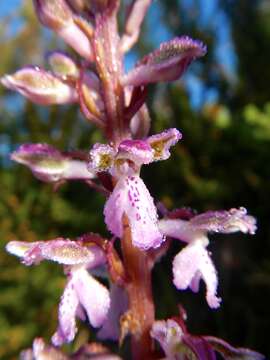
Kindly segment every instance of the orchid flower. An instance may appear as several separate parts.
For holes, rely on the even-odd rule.
[[[248,214],[244,207],[239,209],[231,209],[228,211],[209,211],[193,217],[189,220],[175,219],[163,219],[159,221],[159,230],[166,236],[178,239],[189,244],[174,257],[173,266],[173,282],[178,289],[184,290],[190,287],[193,292],[198,292],[200,280],[203,279],[206,284],[206,300],[211,308],[215,308],[219,307],[221,299],[216,295],[218,282],[217,273],[209,253],[206,249],[209,243],[207,232],[224,233],[231,233],[239,231],[246,233],[254,234],[256,230],[256,219]]]
[[[85,312],[92,327],[100,327],[106,319],[110,305],[110,297],[109,292],[106,287],[97,281],[89,272],[92,269],[105,264],[106,259],[104,253],[101,248],[93,244],[87,246],[77,241],[73,241],[68,239],[58,238],[57,239],[48,241],[40,241],[31,243],[27,242],[13,241],[9,242],[6,248],[8,252],[21,258],[25,265],[39,264],[42,260],[50,260],[58,263],[64,265],[68,280],[59,305],[59,325],[57,330],[52,339],[54,345],[59,346],[66,342],[71,342],[74,338],[77,331],[75,319],[77,316],[84,320],[86,319]]]
[[[109,230],[116,236],[120,238],[123,236],[123,218],[125,214],[129,221],[131,229],[133,245],[138,247],[143,250],[159,247],[164,240],[164,236],[161,233],[158,227],[158,218],[157,211],[152,198],[149,192],[139,174],[140,169],[143,164],[148,164],[154,161],[163,160],[167,159],[170,155],[169,149],[181,138],[180,132],[175,129],[170,129],[160,134],[148,137],[146,140],[125,140],[119,144],[117,151],[109,145],[96,144],[90,152],[91,160],[89,164],[90,171],[98,172],[101,171],[109,171],[114,178],[116,183],[113,191],[106,203],[104,208],[105,222]]]
[[[217,352],[226,360],[262,360],[266,358],[263,355],[247,348],[235,348],[223,340],[215,337],[194,335],[189,333],[186,327],[183,317],[179,316],[168,320],[156,321],[153,325],[151,332],[151,336],[159,343],[166,356],[165,360],[183,360],[187,359],[202,360],[217,360],[216,353]]]

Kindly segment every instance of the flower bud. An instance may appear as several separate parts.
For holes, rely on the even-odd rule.
[[[75,61],[68,55],[63,52],[59,51],[52,51],[54,52],[50,52],[47,56],[48,61],[52,69],[53,73],[65,79],[66,78],[78,78],[79,74],[79,70]]]
[[[8,88],[17,91],[35,103],[43,105],[62,104],[76,102],[77,98],[77,94],[74,88],[68,84],[64,82],[59,78],[51,73],[36,67],[25,67],[10,75],[5,75],[1,80],[2,84]]]
[[[99,80],[93,72],[88,71],[83,73],[78,84],[78,89],[79,99],[82,111],[86,118],[91,121],[95,122],[102,127],[104,124],[104,112],[105,108],[100,92],[100,87]]]
[[[176,80],[180,77],[195,58],[205,55],[206,51],[206,47],[200,41],[194,40],[186,36],[183,36],[161,44],[160,48],[144,57],[137,65],[136,67],[123,77],[122,82],[123,85],[130,85],[139,86],[151,83],[170,81]]]
[[[90,60],[93,58],[92,50],[90,42],[89,37],[92,31],[92,26],[87,23],[87,33],[83,31],[79,21],[76,20],[76,16],[68,5],[65,0],[33,0],[37,15],[40,21],[43,25],[52,29],[61,37],[82,56]]]
[[[72,23],[72,12],[68,5],[66,4],[65,0],[33,0],[34,6],[36,10],[37,15],[40,21],[43,25],[53,29],[56,31],[66,26],[70,23]]]
[[[45,144],[24,144],[16,151],[11,154],[11,159],[17,162],[27,166],[38,179],[47,182],[54,182],[62,180],[82,179],[87,180],[94,178],[94,172],[90,172],[87,168],[86,162],[73,159],[68,156],[63,154],[52,146]]]

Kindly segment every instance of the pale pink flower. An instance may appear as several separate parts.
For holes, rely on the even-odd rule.
[[[12,241],[8,243],[6,248],[8,252],[21,258],[23,263],[27,265],[37,264],[44,260],[49,260],[57,262],[65,266],[65,271],[68,277],[68,280],[61,299],[59,307],[59,323],[58,328],[52,339],[54,345],[59,346],[66,342],[70,342],[74,339],[77,329],[75,320],[77,316],[84,320],[86,319],[86,314],[90,323],[94,328],[99,327],[105,322],[110,306],[110,297],[108,289],[91,275],[89,271],[97,267],[105,264],[106,260],[103,250],[94,244],[88,246],[84,245],[79,241],[74,241],[67,239],[60,238],[50,241],[40,241],[32,243],[16,241]]]
[[[206,298],[208,303],[211,308],[215,308],[219,307],[221,299],[216,295],[218,283],[217,273],[209,253],[206,249],[209,243],[207,232],[226,233],[231,233],[239,231],[246,233],[254,234],[256,230],[256,220],[252,216],[248,215],[246,209],[242,208],[238,209],[232,209],[228,211],[210,211],[193,217],[189,220],[175,219],[164,219],[159,221],[159,229],[164,235],[175,238],[187,243],[188,245],[175,256],[173,263],[173,282],[178,289],[184,290],[189,288],[196,293],[199,289],[200,280],[203,279],[206,285]]]
[[[161,233],[158,227],[158,217],[156,208],[153,199],[143,181],[139,175],[140,169],[143,164],[148,164],[154,161],[167,159],[170,155],[169,148],[177,142],[181,137],[180,131],[174,129],[170,129],[160,134],[148,137],[146,140],[125,140],[120,143],[117,150],[108,145],[96,144],[90,152],[90,158],[89,169],[97,172],[106,170],[110,172],[117,182],[112,193],[106,203],[104,209],[105,221],[108,228],[114,235],[120,238],[123,236],[123,218],[125,214],[128,218],[131,230],[132,239],[133,245],[145,250],[159,247],[164,240],[164,236]]]

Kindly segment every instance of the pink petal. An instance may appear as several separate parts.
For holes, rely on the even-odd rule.
[[[162,233],[166,236],[167,236],[178,239],[185,242],[189,243],[196,239],[200,239],[206,245],[208,244],[208,240],[205,234],[201,231],[194,228],[190,225],[190,221],[183,220],[179,219],[163,219],[159,221],[159,228]]]
[[[91,276],[85,268],[75,269],[72,275],[75,290],[80,303],[84,308],[88,316],[90,322],[93,327],[98,327],[102,325],[106,319],[109,310],[110,304],[110,295],[108,289]]]
[[[60,346],[64,343],[73,341],[74,338],[77,331],[76,323],[75,318],[77,309],[79,304],[79,300],[77,294],[75,290],[75,286],[73,276],[68,282],[63,293],[59,307],[59,311],[58,315],[59,321],[59,325],[57,331],[52,338],[52,343],[56,346]]]
[[[119,145],[117,158],[120,159],[128,159],[132,161],[137,165],[139,166],[143,164],[148,164],[153,161],[153,157],[154,153],[151,147],[146,141],[140,140],[124,140]]]
[[[219,307],[221,299],[216,296],[218,282],[216,270],[209,255],[207,251],[204,247],[200,242],[196,242],[188,245],[174,258],[173,265],[174,285],[179,289],[184,290],[189,287],[193,287],[195,285],[192,282],[195,276],[197,282],[200,273],[201,278],[205,281],[207,290],[206,294],[206,298],[208,303],[211,308],[215,308]]]
[[[173,146],[182,138],[182,134],[176,129],[175,128],[171,128],[166,130],[159,134],[154,135],[147,138],[147,141],[149,145],[150,145],[154,152],[154,159],[155,161],[160,160],[165,160],[169,158],[170,157],[170,153],[169,151],[171,146]]]
[[[137,175],[132,176],[122,176],[118,181],[111,195],[107,201],[104,209],[105,221],[108,228],[115,236],[121,238],[123,234],[123,215],[126,214],[129,220],[132,236],[133,245],[145,250],[152,248],[156,248],[160,246],[164,239],[158,228],[157,221],[157,211],[152,198],[142,179]]]

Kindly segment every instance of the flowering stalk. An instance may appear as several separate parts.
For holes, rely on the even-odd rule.
[[[118,33],[116,16],[120,1],[114,0],[108,7],[104,12],[98,13],[95,18],[96,24],[96,28],[92,42],[96,61],[97,70],[100,76],[104,98],[105,109],[107,118],[107,125],[106,132],[108,139],[113,141],[117,145],[123,139],[129,136],[128,132],[125,126],[124,117],[124,90],[120,82],[122,76],[123,68],[122,57],[119,50],[119,43],[120,39]]]
[[[127,271],[128,277],[127,291],[129,298],[129,312],[122,326],[127,327],[126,331],[129,331],[132,335],[132,353],[134,359],[147,359],[151,360],[154,356],[153,351],[153,342],[150,336],[150,331],[155,319],[155,311],[152,290],[152,281],[151,277],[152,265],[151,261],[147,253],[140,250],[132,245],[131,231],[129,225],[128,220],[125,216],[124,221],[124,235],[121,242],[125,267]]]
[[[167,359],[216,359],[215,354],[222,347],[225,360],[234,358],[261,360],[263,356],[248,349],[234,348],[222,340],[211,337],[197,337],[188,333],[182,319],[156,322],[151,279],[152,269],[159,257],[165,255],[173,237],[187,244],[173,260],[174,285],[180,290],[190,289],[198,293],[201,279],[206,283],[206,301],[211,308],[219,308],[221,300],[217,295],[218,276],[207,248],[209,243],[208,232],[232,233],[237,231],[254,234],[256,229],[256,221],[244,208],[212,212],[196,215],[183,209],[170,212],[162,207],[163,219],[159,218],[155,203],[140,175],[141,167],[157,161],[167,160],[170,156],[170,150],[183,136],[176,128],[168,129],[158,134],[148,136],[151,120],[145,103],[148,86],[153,83],[175,81],[185,72],[192,61],[206,54],[206,46],[199,41],[183,36],[161,44],[159,48],[146,56],[128,73],[124,73],[124,54],[136,43],[144,17],[152,0],[134,0],[129,8],[122,37],[118,30],[117,17],[121,0],[32,0],[41,23],[54,31],[84,59],[80,62],[60,51],[50,52],[46,57],[52,70],[48,71],[35,66],[24,68],[10,75],[0,78],[3,85],[18,92],[35,103],[43,105],[77,103],[86,119],[97,126],[107,140],[107,144],[94,144],[89,153],[61,151],[47,144],[24,144],[11,155],[12,160],[27,166],[39,180],[52,183],[56,186],[70,180],[80,180],[105,194],[104,221],[112,237],[111,241],[98,234],[89,233],[72,240],[65,238],[34,242],[11,241],[6,248],[8,252],[19,257],[26,266],[35,265],[46,259],[62,264],[67,281],[59,306],[58,327],[51,340],[53,345],[47,345],[40,339],[34,340],[33,347],[22,354],[22,359],[39,359],[48,355],[53,359],[79,359],[83,358],[118,359],[103,347],[94,343],[69,356],[63,355],[57,347],[74,340],[77,332],[76,318],[86,321],[94,328],[99,328],[97,335],[100,339],[118,340],[121,344],[127,335],[131,335],[131,346],[132,358],[136,360],[158,358],[154,340],[159,342]],[[109,284],[110,290],[95,278],[100,273]],[[118,238],[120,243],[121,254],[113,247]]]

